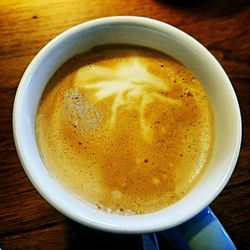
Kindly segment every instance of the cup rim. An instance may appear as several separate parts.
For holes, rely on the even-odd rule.
[[[54,207],[68,217],[78,222],[94,228],[112,232],[127,233],[137,233],[158,231],[178,225],[196,215],[216,198],[225,186],[232,174],[236,164],[240,150],[242,131],[241,118],[239,106],[236,95],[230,82],[226,74],[219,63],[207,49],[191,36],[177,28],[169,24],[151,18],[134,16],[112,16],[110,17],[106,17],[94,19],[77,25],[65,31],[57,36],[43,47],[29,64],[22,77],[16,92],[13,110],[13,132],[17,153],[26,174],[39,193]],[[60,43],[62,39],[70,36],[76,32],[80,32],[88,28],[94,27],[115,22],[127,24],[134,24],[144,26],[149,26],[158,30],[175,33],[176,36],[183,37],[188,40],[188,42],[197,46],[204,51],[212,62],[216,64],[221,73],[225,75],[225,80],[227,80],[231,86],[231,90],[237,112],[237,127],[238,125],[237,143],[234,148],[231,164],[228,168],[226,174],[218,187],[207,199],[205,204],[200,204],[194,209],[190,208],[190,211],[185,211],[185,215],[164,227],[166,221],[162,220],[150,225],[137,225],[132,228],[128,228],[128,226],[118,225],[114,225],[96,221],[89,220],[71,211],[57,203],[53,199],[41,186],[37,184],[37,180],[32,174],[28,159],[23,155],[24,148],[22,148],[20,138],[24,137],[20,135],[21,131],[19,129],[20,114],[19,109],[21,106],[23,96],[28,85],[27,84],[38,63],[45,57],[48,50]],[[152,214],[144,214],[143,217],[147,217]]]

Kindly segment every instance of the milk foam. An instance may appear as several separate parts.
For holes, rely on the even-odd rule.
[[[129,109],[135,109],[139,112],[140,129],[144,139],[150,142],[152,141],[152,132],[145,117],[144,112],[146,105],[149,105],[153,102],[158,101],[166,104],[173,105],[180,104],[182,101],[166,96],[166,95],[171,87],[168,82],[154,74],[150,72],[142,61],[137,57],[132,57],[125,61],[113,63],[112,67],[96,66],[98,65],[85,66],[78,70],[75,79],[75,86],[85,89],[91,89],[95,90],[95,97],[98,102],[112,96],[114,97],[111,109],[112,109],[110,121],[110,130],[114,127],[116,122],[118,109],[121,107]]]
[[[82,199],[88,201],[107,212],[114,211],[118,213],[128,214],[152,212],[167,206],[181,199],[195,184],[206,167],[212,147],[213,137],[213,119],[207,95],[204,91],[201,84],[190,71],[174,59],[154,50],[131,46],[115,45],[96,48],[84,54],[75,56],[63,65],[52,78],[45,91],[39,106],[36,123],[37,139],[43,159],[52,175],[69,190]]]

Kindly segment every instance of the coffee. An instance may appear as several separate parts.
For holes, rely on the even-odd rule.
[[[153,212],[168,206],[179,200],[195,185],[207,165],[213,144],[213,118],[208,98],[199,80],[184,66],[174,59],[158,51],[142,47],[123,45],[108,45],[96,47],[85,53],[74,56],[58,69],[47,85],[40,102],[37,113],[36,122],[36,137],[42,158],[50,173],[56,180],[81,199],[87,201],[101,209],[123,214],[144,213]]]

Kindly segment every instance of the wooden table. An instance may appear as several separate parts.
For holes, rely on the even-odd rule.
[[[139,235],[114,235],[97,231],[81,226],[66,218],[49,205],[37,192],[26,177],[16,154],[12,133],[12,110],[15,93],[21,77],[25,69],[33,57],[47,42],[66,29],[82,22],[99,17],[117,15],[134,15],[151,17],[171,24],[185,31],[200,41],[222,64],[229,76],[237,94],[241,108],[243,121],[243,138],[241,152],[236,168],[230,181],[219,197],[210,205],[239,249],[250,249],[249,210],[250,121],[250,72],[249,68],[250,48],[250,35],[249,30],[250,7],[247,0],[209,0],[205,1],[151,0],[95,0],[91,1],[83,0],[39,0],[21,0],[1,0],[0,5],[0,162],[0,248],[5,250],[14,249],[93,249],[102,249],[138,249]]]

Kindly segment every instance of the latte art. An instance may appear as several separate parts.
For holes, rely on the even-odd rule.
[[[75,80],[75,86],[80,88],[94,90],[95,92],[95,98],[97,102],[105,99],[109,97],[114,97],[111,109],[110,125],[110,129],[114,128],[116,123],[118,109],[122,107],[129,110],[133,109],[137,111],[138,113],[140,124],[140,132],[145,140],[151,142],[152,140],[152,131],[150,128],[150,123],[147,122],[144,114],[146,106],[151,104],[153,102],[158,101],[166,104],[167,105],[176,105],[182,102],[168,96],[168,91],[171,87],[170,84],[148,70],[138,58],[133,57],[123,62],[114,63],[112,68],[102,66],[90,65],[84,67],[78,70]]]
[[[108,45],[94,48],[86,53],[74,56],[60,68],[51,79],[43,94],[37,113],[36,122],[36,131],[37,141],[42,158],[51,175],[68,190],[85,202],[89,202],[98,208],[110,212],[128,214],[153,212],[173,204],[184,196],[195,184],[199,179],[207,165],[213,142],[213,119],[208,98],[200,82],[189,70],[176,60],[160,52],[142,47],[123,45]]]

